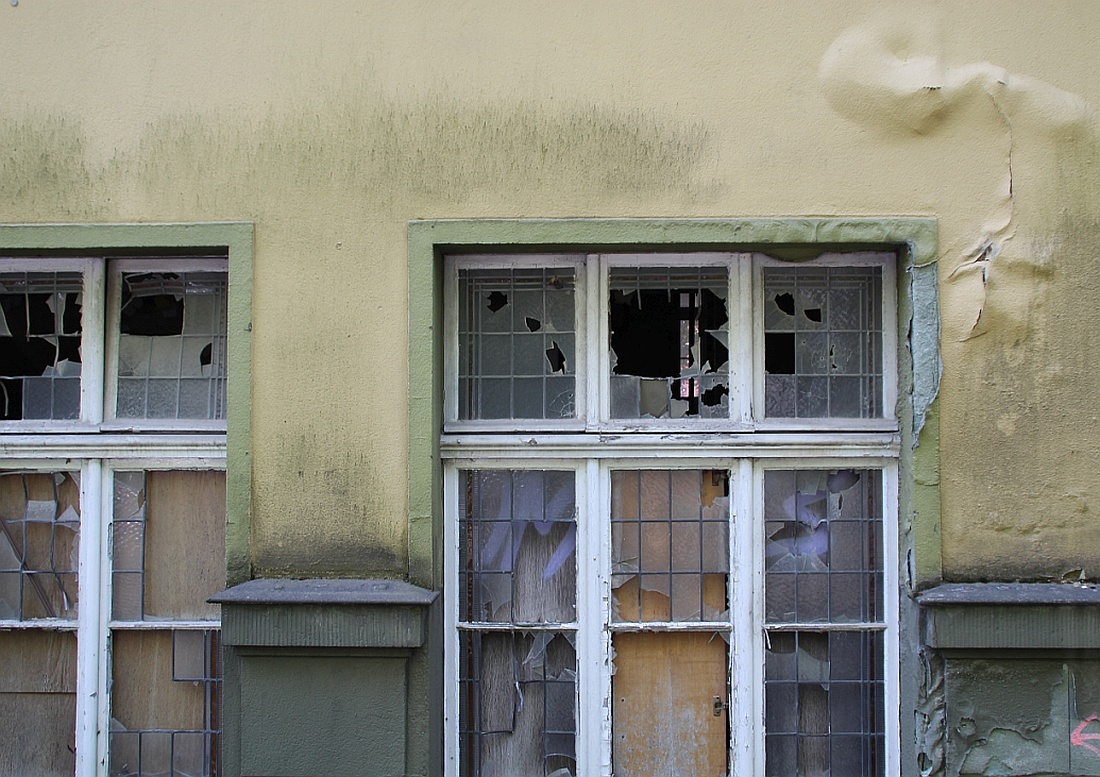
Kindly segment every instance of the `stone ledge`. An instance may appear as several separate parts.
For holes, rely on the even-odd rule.
[[[423,644],[426,634],[426,614],[438,594],[403,581],[389,580],[294,580],[260,579],[246,582],[211,597],[209,601],[223,605],[222,636],[226,645],[295,648],[417,648]]]
[[[924,641],[930,646],[943,649],[1095,649],[1100,646],[1100,586],[1035,583],[975,583],[971,584],[945,584],[918,594],[916,598],[922,610]]]

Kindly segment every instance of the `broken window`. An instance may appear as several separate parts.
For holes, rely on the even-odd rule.
[[[226,503],[224,453],[228,284],[224,258],[0,258],[0,430],[22,453],[0,455],[0,715],[18,725],[18,735],[0,739],[0,773],[55,776],[106,770],[110,775],[216,775],[220,695],[219,610],[205,600],[224,587]]]
[[[448,257],[450,345],[442,452],[447,500],[447,616],[454,627],[447,654],[447,775],[456,777],[694,774],[722,777],[732,774],[885,776],[895,762],[899,724],[887,712],[898,657],[890,652],[896,626],[896,467],[897,426],[892,416],[891,256],[833,254],[795,265],[756,253],[689,253]],[[569,412],[550,412],[546,385],[561,368],[568,378]],[[549,301],[568,288],[562,320],[550,323]]]
[[[873,267],[767,267],[764,271],[764,357],[766,414],[770,417],[816,418],[821,417],[874,418],[882,414],[882,377],[881,268]]]
[[[80,272],[0,272],[0,420],[65,420],[78,418],[80,414],[81,351],[83,282]]]
[[[162,418],[219,419],[225,417],[226,340],[227,285],[225,273],[192,272],[188,273],[122,273],[118,352],[116,418]]]
[[[608,305],[610,322],[611,418],[682,418],[690,415],[708,418],[728,418],[729,319],[726,304],[728,287],[727,268],[675,267],[613,267],[610,271],[610,297]]]
[[[459,533],[462,604],[459,616],[464,628],[460,658],[462,687],[461,734],[465,756],[462,775],[517,774],[560,777],[577,774],[574,741],[576,729],[575,690],[576,663],[572,627],[576,620],[576,503],[573,471],[500,470],[462,472],[463,504]]]
[[[575,269],[570,266],[532,268],[460,269],[458,279],[458,350],[457,355],[459,417],[466,419],[539,419],[570,418],[576,416],[576,331],[574,304]]]

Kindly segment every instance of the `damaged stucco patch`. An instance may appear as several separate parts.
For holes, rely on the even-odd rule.
[[[941,217],[938,295],[944,374],[939,396],[943,482],[943,574],[948,579],[1058,579],[1073,569],[1094,577],[1100,567],[1100,552],[1082,518],[1100,498],[1092,471],[1100,449],[1088,431],[1095,424],[1095,370],[1100,357],[1090,313],[1100,305],[1100,267],[1095,260],[1100,243],[1099,133],[1092,107],[1076,93],[981,59],[980,49],[927,9],[893,8],[839,34],[819,61],[819,85],[833,111],[898,153],[920,159],[931,174],[904,181]],[[914,410],[919,429],[921,384],[929,376],[916,370]],[[949,172],[964,165],[969,172],[962,176]]]
[[[949,124],[968,123],[985,133],[985,141],[998,149],[1001,160],[980,225],[949,270],[948,281],[966,286],[971,316],[968,329],[949,335],[964,338],[977,336],[994,327],[1018,340],[1027,335],[1029,298],[1043,293],[1043,282],[1050,276],[1049,252],[1031,244],[1022,251],[1008,251],[1005,245],[1017,236],[1017,165],[1029,165],[1036,151],[1050,145],[1051,139],[1077,135],[1095,138],[1092,108],[1080,97],[1046,83],[987,62],[948,64],[940,52],[941,38],[935,19],[928,14],[885,15],[843,32],[822,56],[819,73],[823,90],[831,106],[843,116],[886,135],[916,138],[954,130]]]
[[[947,776],[954,777],[974,775],[1100,775],[1100,756],[1075,743],[1081,739],[1073,735],[1088,714],[1085,710],[1100,701],[1095,693],[1100,666],[1096,661],[954,659],[947,662],[946,685],[948,717]]]

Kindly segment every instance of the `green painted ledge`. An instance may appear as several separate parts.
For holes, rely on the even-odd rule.
[[[254,243],[254,226],[244,222],[216,222],[212,223],[82,224],[0,224],[0,254],[29,256],[86,255],[98,256],[139,255],[143,252],[192,254],[218,252],[227,254],[229,263],[227,426],[227,521],[226,546],[227,586],[249,579],[251,567],[249,552],[251,508],[251,395],[252,375],[251,342],[252,271]]]

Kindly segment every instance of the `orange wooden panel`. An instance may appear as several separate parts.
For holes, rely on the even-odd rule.
[[[613,757],[616,777],[649,777],[667,774],[688,777],[722,777],[728,773],[728,718],[725,708],[714,714],[714,699],[727,700],[728,653],[726,643],[720,635],[711,633],[655,633],[615,634],[614,643],[616,672],[612,679],[613,711]]]

